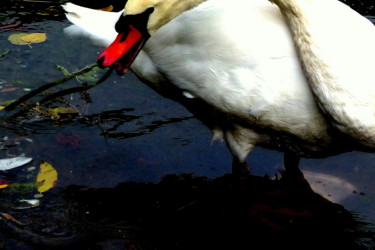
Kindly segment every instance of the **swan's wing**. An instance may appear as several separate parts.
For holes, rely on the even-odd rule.
[[[64,33],[70,35],[75,36],[79,35],[89,37],[93,41],[95,45],[102,46],[107,46],[114,40],[117,35],[117,33],[114,27],[119,18],[123,11],[117,12],[111,12],[96,10],[84,7],[68,2],[62,6],[66,13],[67,19],[74,24],[68,28],[64,29]]]
[[[333,126],[363,145],[375,148],[375,72],[373,68],[373,60],[375,56],[375,28],[372,23],[346,5],[336,0],[270,0],[278,5],[286,18],[295,43],[295,47],[299,54],[300,61],[317,102],[330,121]]]

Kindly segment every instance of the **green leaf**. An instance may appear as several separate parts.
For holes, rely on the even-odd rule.
[[[22,84],[25,82],[17,80],[12,80],[12,83],[17,84]]]
[[[57,68],[66,76],[68,76],[72,74],[64,67],[60,65],[56,65]]]
[[[34,184],[36,183],[10,183],[8,186],[8,191],[12,193],[23,194],[27,194],[35,192],[36,185]]]
[[[17,100],[14,99],[12,100],[5,101],[0,103],[0,106],[6,106],[14,102],[15,101]]]
[[[96,82],[101,74],[100,73],[103,69],[98,68],[100,67],[95,66],[88,72],[80,75],[75,78],[80,82]],[[70,71],[64,67],[60,65],[56,65],[56,66],[63,74],[67,76],[71,75]]]
[[[84,74],[77,76],[77,80],[81,82],[94,82],[98,80],[100,73],[103,69],[101,69],[98,67],[94,67],[92,70]]]
[[[61,118],[64,114],[67,115],[78,115],[78,111],[72,107],[56,107],[48,110],[48,112],[53,118],[57,120]]]
[[[5,50],[4,52],[0,53],[0,58],[5,56],[6,54],[10,53],[10,50]]]

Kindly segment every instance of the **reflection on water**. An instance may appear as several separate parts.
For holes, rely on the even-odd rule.
[[[31,183],[35,178],[39,161],[44,160],[52,163],[59,175],[58,185],[42,197],[38,207],[19,210],[19,199],[34,199],[35,190],[22,190],[0,189],[0,249],[39,249],[42,244],[49,250],[53,246],[81,245],[82,249],[95,248],[130,249],[133,245],[147,249],[185,249],[216,248],[239,249],[257,245],[311,248],[322,245],[338,249],[370,249],[374,245],[372,229],[375,218],[375,182],[374,155],[355,152],[324,159],[304,159],[300,165],[316,195],[301,177],[274,179],[283,168],[282,153],[259,149],[255,150],[249,158],[254,174],[240,190],[226,173],[230,172],[231,156],[223,144],[211,143],[210,132],[187,111],[173,101],[161,97],[137,80],[131,73],[124,77],[112,76],[104,83],[88,91],[91,102],[77,94],[66,96],[64,101],[79,111],[79,115],[59,120],[51,120],[49,116],[40,113],[13,123],[0,123],[0,158],[24,155],[35,159],[31,164],[0,174],[0,180],[7,180],[13,183]],[[11,51],[0,59],[0,103],[20,97],[32,89],[62,77],[63,73],[55,67],[56,63],[74,71],[94,62],[99,49],[92,46],[86,39],[78,40],[63,36],[62,31],[67,25],[57,4],[46,1],[6,1],[0,5],[0,54],[6,50]],[[7,40],[8,35],[21,30],[25,32],[47,32],[47,42],[30,46],[11,45]],[[65,86],[77,86],[78,82],[74,78]],[[362,14],[373,15],[370,8],[365,8]],[[195,177],[184,173],[195,173],[201,177]],[[9,114],[0,111],[2,117]]]

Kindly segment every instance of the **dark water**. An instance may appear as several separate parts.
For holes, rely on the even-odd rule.
[[[0,180],[7,180],[13,183],[34,183],[40,161],[46,161],[52,164],[58,172],[58,185],[44,194],[38,207],[19,210],[19,199],[35,199],[36,190],[0,189],[0,249],[48,249],[78,246],[82,249],[165,249],[204,249],[208,248],[247,249],[256,243],[271,247],[277,244],[305,249],[323,245],[340,249],[369,249],[374,245],[373,236],[375,213],[374,154],[354,152],[319,160],[305,159],[301,161],[301,168],[310,184],[320,195],[313,192],[300,176],[290,179],[273,180],[283,168],[282,153],[257,148],[248,159],[253,171],[245,190],[238,190],[226,174],[231,172],[231,155],[223,144],[211,141],[210,131],[179,104],[159,96],[130,73],[121,78],[114,74],[102,84],[88,90],[91,103],[77,93],[66,96],[61,102],[53,102],[55,106],[70,105],[79,111],[79,115],[59,120],[52,120],[44,113],[34,112],[13,122],[2,122],[0,126],[0,158],[23,155],[34,158],[31,164],[0,174]],[[17,98],[40,86],[65,76],[55,65],[60,65],[72,72],[95,62],[99,49],[93,46],[85,39],[65,37],[61,31],[69,25],[55,1],[5,1],[0,4],[0,53],[10,51],[0,59],[0,103]],[[10,44],[7,37],[16,32],[45,32],[48,38],[45,42],[23,46]],[[349,3],[364,15],[374,15],[373,7],[354,0]],[[73,79],[62,86],[78,86],[79,82]],[[2,117],[10,115],[5,111],[0,111]],[[19,222],[12,220],[3,214],[9,214]]]

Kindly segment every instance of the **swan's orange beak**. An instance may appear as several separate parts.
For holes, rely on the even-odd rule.
[[[121,75],[125,74],[128,70],[130,66],[135,59],[147,40],[150,36],[147,31],[147,24],[149,16],[153,10],[148,10],[142,14],[136,15],[122,16],[119,20],[116,25],[116,29],[119,34],[118,35],[113,43],[109,47],[99,54],[97,59],[99,67],[111,67],[115,68],[118,74]]]
[[[135,59],[139,52],[142,48],[147,39],[143,34],[134,27],[129,25],[129,33],[119,33],[114,42],[102,52],[99,55],[97,60],[100,67],[114,67],[120,76],[125,74],[128,70],[131,64]]]

